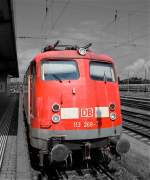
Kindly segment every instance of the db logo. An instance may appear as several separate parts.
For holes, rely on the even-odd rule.
[[[81,111],[80,116],[83,117],[93,117],[94,116],[94,112],[93,108],[81,108]]]

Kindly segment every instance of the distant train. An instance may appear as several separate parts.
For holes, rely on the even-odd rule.
[[[24,77],[23,104],[29,129],[29,135],[31,146],[39,150],[40,158],[40,162],[42,165],[44,155],[48,153],[50,162],[57,161],[55,162],[67,161],[68,158],[71,163],[72,156],[72,152],[80,149],[85,160],[91,159],[90,150],[97,149],[102,150],[110,148],[113,141],[115,144],[117,151],[127,152],[126,141],[118,141],[122,130],[122,119],[120,105],[120,98],[117,77],[112,58],[106,55],[98,55],[92,51],[88,50],[91,44],[81,48],[77,46],[65,45],[59,45],[59,41],[52,46],[45,47],[43,52],[38,54],[32,61]]]

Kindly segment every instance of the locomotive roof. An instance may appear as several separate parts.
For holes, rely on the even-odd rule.
[[[39,61],[43,60],[44,59],[89,59],[102,61],[111,62],[109,63],[113,62],[113,59],[109,56],[105,54],[98,54],[91,51],[87,51],[87,52],[84,56],[79,54],[77,50],[53,50],[55,51],[50,51],[42,52],[36,55],[37,56],[33,59],[38,62]]]

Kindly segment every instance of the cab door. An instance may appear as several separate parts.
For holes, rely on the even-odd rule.
[[[35,105],[34,107],[35,101],[34,102],[35,98],[35,94],[34,96],[35,92],[35,83],[36,73],[36,69],[35,62],[32,62],[30,66],[30,72],[28,78],[28,121],[29,125],[30,123],[34,117],[35,108],[34,110]]]

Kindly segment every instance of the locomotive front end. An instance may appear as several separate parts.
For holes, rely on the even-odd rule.
[[[57,162],[65,161],[69,158],[72,162],[72,152],[76,150],[82,150],[84,159],[88,160],[91,158],[90,153],[91,149],[104,149],[110,146],[111,137],[112,138],[118,139],[121,133],[122,125],[122,120],[120,106],[120,101],[117,78],[115,73],[114,64],[111,58],[105,55],[97,55],[92,52],[78,52],[75,50],[66,50],[62,51],[51,51],[42,53],[36,57],[34,66],[29,73],[34,73],[35,77],[28,80],[29,83],[28,88],[29,92],[28,97],[28,112],[29,116],[28,120],[29,124],[30,141],[32,146],[40,151],[40,159],[43,159],[43,154],[49,154],[50,162],[56,161]],[[121,145],[125,143],[124,142],[116,143],[119,150]]]

